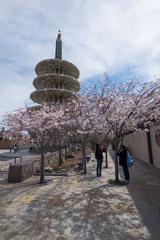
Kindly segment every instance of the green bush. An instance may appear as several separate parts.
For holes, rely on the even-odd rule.
[[[59,167],[57,167],[54,169],[56,173],[57,172],[65,172],[67,170],[63,169],[60,165]]]

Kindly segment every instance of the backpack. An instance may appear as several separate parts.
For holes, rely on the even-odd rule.
[[[128,151],[127,154],[127,163],[128,167],[132,167],[134,162],[134,158],[133,155],[131,155]]]

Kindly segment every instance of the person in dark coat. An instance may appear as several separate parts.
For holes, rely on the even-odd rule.
[[[97,177],[100,177],[101,175],[102,166],[103,158],[102,150],[99,145],[100,144],[96,144],[96,148],[95,157],[97,161],[97,166],[96,170],[97,174]]]
[[[127,161],[127,148],[123,145],[121,145],[121,149],[118,153],[119,159],[119,165],[122,166],[124,174],[125,179],[127,183],[129,183],[129,179],[130,179],[128,166]]]

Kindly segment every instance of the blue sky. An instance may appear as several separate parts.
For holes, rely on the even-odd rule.
[[[62,1],[58,0],[1,0],[0,3],[0,89],[1,96],[0,107],[0,115],[7,111],[11,111],[19,107],[23,107],[25,103],[29,104],[33,104],[29,98],[30,93],[35,90],[32,84],[35,75],[34,68],[37,63],[43,59],[50,58],[54,58],[56,33],[60,29],[62,33],[63,47],[63,58],[72,62],[80,69],[80,82],[94,79],[98,76],[103,75],[105,71],[110,77],[118,79],[122,78],[127,79],[137,78],[141,80],[152,80],[159,76],[160,70],[160,0],[93,0],[66,0]]]

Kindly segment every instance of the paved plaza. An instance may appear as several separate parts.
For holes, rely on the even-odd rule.
[[[8,171],[9,165],[9,164],[13,164],[15,160],[14,161],[15,156],[22,156],[22,161],[23,163],[32,162],[34,161],[35,162],[39,161],[40,157],[40,154],[32,153],[31,153],[27,150],[20,150],[17,152],[11,152],[7,149],[3,150],[0,149],[0,154],[1,156],[5,156],[7,157],[6,159],[2,157],[0,159],[0,176],[3,171]],[[20,163],[20,158],[19,158],[15,161],[18,163]]]
[[[160,170],[137,160],[131,170],[131,180],[130,185],[122,186],[117,186],[107,183],[108,179],[114,179],[114,164],[109,154],[109,169],[103,169],[103,177],[99,178],[95,177],[95,169],[96,163],[93,158],[87,165],[88,170],[88,174],[85,176],[73,171],[70,172],[69,177],[47,177],[47,185],[42,185],[38,184],[39,177],[34,176],[22,183],[14,184],[8,184],[4,176],[0,178],[0,239],[3,240],[92,240],[160,240]]]

